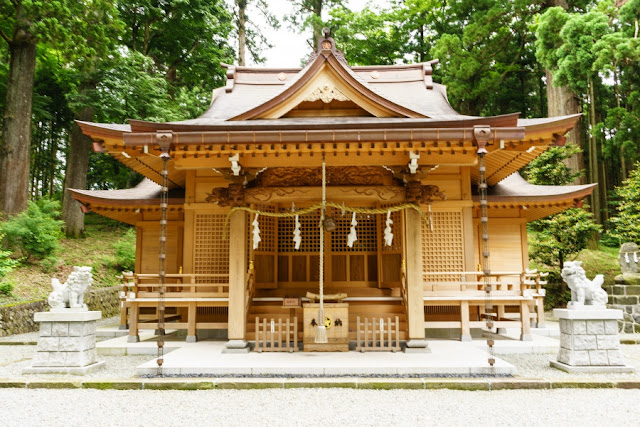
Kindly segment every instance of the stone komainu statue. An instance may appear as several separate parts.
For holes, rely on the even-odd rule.
[[[48,298],[48,302],[52,309],[67,308],[88,308],[84,302],[84,295],[86,291],[93,282],[91,271],[93,267],[84,267],[74,266],[72,272],[69,276],[66,283],[62,284],[57,278],[52,278],[52,285],[53,289]]]
[[[604,282],[604,276],[600,274],[592,280],[587,279],[585,271],[581,265],[582,261],[570,261],[565,263],[561,273],[562,279],[566,282],[571,290],[572,299],[568,307],[577,307],[586,305],[605,306],[608,300],[608,295],[601,287]]]

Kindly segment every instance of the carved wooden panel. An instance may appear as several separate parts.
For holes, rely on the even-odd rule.
[[[430,227],[422,223],[422,246],[423,268],[423,272],[436,272],[441,271],[460,272],[464,271],[464,248],[462,215],[462,211],[434,211],[432,216],[433,220],[433,232]],[[460,280],[459,276],[444,275],[442,276],[424,276],[424,281],[451,281]]]
[[[391,172],[376,166],[347,166],[343,167],[330,167],[326,168],[327,185],[333,186],[342,185],[382,185],[390,183]],[[257,185],[264,187],[316,186],[321,186],[322,180],[322,175],[321,168],[270,168],[259,174],[257,180]]]

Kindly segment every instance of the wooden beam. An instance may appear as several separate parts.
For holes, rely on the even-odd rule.
[[[405,210],[405,233],[406,241],[407,299],[409,338],[411,340],[425,340],[423,297],[422,266],[421,222],[422,220],[418,212],[411,210]]]
[[[239,162],[243,168],[282,167],[320,167],[322,163],[322,153],[241,153]],[[361,152],[343,153],[326,153],[326,166],[347,166],[351,165],[366,166],[406,166],[410,161],[408,153],[399,150],[396,152],[368,151],[364,148]],[[424,166],[436,164],[462,166],[473,166],[478,162],[474,151],[469,149],[465,155],[461,151],[447,149],[441,150],[435,149],[428,153],[423,153],[419,162],[420,165]],[[189,169],[229,168],[231,164],[228,159],[230,154],[211,155],[208,159],[205,155],[196,157],[177,151],[173,153],[176,170]]]

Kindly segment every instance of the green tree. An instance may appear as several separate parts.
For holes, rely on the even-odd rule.
[[[110,20],[111,4],[110,0],[69,0],[47,1],[23,0],[0,0],[0,37],[8,44],[9,56],[8,79],[3,119],[2,138],[0,145],[0,210],[6,214],[15,214],[27,208],[29,189],[29,170],[31,139],[31,123],[34,81],[38,45],[47,45],[56,48],[61,56],[71,55],[77,58],[93,54],[104,42],[102,25]]]
[[[617,215],[611,218],[611,222],[614,227],[611,234],[619,239],[621,243],[628,242],[640,242],[640,164],[636,164],[636,168],[631,173],[628,179],[624,182],[622,186],[616,189],[616,195],[619,199],[619,203],[617,207]]]
[[[311,36],[308,40],[309,46],[313,49],[315,49],[318,38],[322,36],[322,28],[324,27],[323,16],[323,12],[326,12],[333,7],[341,5],[341,0],[291,0],[294,10],[291,14],[285,16],[285,20],[289,22],[293,28],[303,31],[311,29]]]
[[[234,0],[234,19],[238,41],[238,46],[237,57],[239,66],[246,66],[246,51],[248,50],[254,63],[262,63],[265,59],[261,54],[262,49],[274,47],[269,42],[267,38],[262,31],[257,25],[254,20],[250,19],[250,15],[261,15],[265,20],[270,28],[275,29],[279,28],[280,24],[278,19],[270,10],[267,0]]]
[[[538,185],[564,185],[572,182],[584,174],[582,170],[575,172],[567,165],[566,160],[581,152],[580,148],[574,145],[569,145],[559,147],[552,147],[548,149],[538,157],[528,164],[525,170],[525,176],[530,183]]]

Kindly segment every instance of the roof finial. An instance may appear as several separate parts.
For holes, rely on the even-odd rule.
[[[322,30],[323,33],[325,38],[328,38],[330,36],[330,32],[329,28],[325,27]]]

